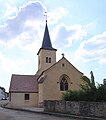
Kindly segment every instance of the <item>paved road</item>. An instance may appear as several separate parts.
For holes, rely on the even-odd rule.
[[[18,111],[6,109],[4,109],[0,107],[0,120],[77,120],[75,119],[68,118],[62,117],[58,117],[44,114],[40,114],[27,112]]]

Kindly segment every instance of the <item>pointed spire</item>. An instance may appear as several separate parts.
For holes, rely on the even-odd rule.
[[[47,20],[46,19],[46,23],[44,35],[42,45],[41,49],[42,48],[54,49],[52,47],[52,44],[50,38],[47,24]]]
[[[48,28],[47,23],[47,16],[46,19],[46,23],[44,35],[42,45],[37,54],[38,55],[41,49],[45,49],[58,51],[56,50],[58,49],[53,48],[52,45],[50,37]]]

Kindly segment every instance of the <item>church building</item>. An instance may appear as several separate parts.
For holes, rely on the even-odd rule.
[[[75,67],[65,58],[64,54],[62,54],[62,58],[57,62],[56,61],[56,53],[57,49],[53,48],[49,34],[48,26],[47,23],[47,19],[45,29],[43,40],[41,48],[39,49],[37,54],[38,56],[38,69],[35,75],[24,75],[12,74],[9,91],[10,99],[9,105],[12,106],[24,107],[33,106],[39,106],[43,105],[44,100],[61,100],[62,98],[62,93],[68,90],[76,90],[80,89],[80,84],[83,84],[83,82],[81,78],[83,75],[83,73],[81,72]]]

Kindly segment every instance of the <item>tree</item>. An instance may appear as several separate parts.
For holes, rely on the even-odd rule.
[[[95,83],[94,76],[92,71],[90,72],[91,76],[91,83],[93,88],[97,87],[95,85]]]
[[[86,83],[89,87],[88,88],[90,87],[90,89],[95,90],[96,89],[94,77],[92,70],[90,73],[91,75],[91,79],[87,78],[89,77],[84,76],[81,78],[82,80],[86,82]],[[82,86],[82,85],[81,84],[81,86]]]
[[[4,91],[5,93],[5,88],[4,87],[0,87],[0,89]]]

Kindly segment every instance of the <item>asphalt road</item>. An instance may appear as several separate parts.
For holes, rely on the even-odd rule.
[[[0,120],[78,120],[76,119],[71,118],[73,119],[70,118],[62,117],[51,116],[53,115],[40,114],[28,112],[19,111],[6,109],[0,107]]]

